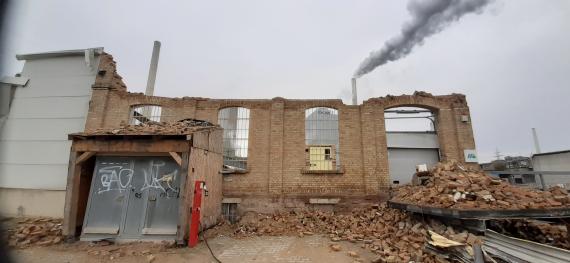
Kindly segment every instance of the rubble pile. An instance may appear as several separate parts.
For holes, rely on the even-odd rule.
[[[568,237],[568,229],[563,225],[551,224],[553,223],[534,220],[516,220],[511,220],[490,221],[490,229],[505,235],[511,236],[557,247],[565,249],[570,249],[570,240]]]
[[[119,128],[101,128],[85,133],[77,133],[74,135],[183,135],[192,134],[192,133],[205,128],[215,127],[215,125],[209,122],[195,119],[185,119],[175,122],[157,122],[151,121],[145,122],[135,125],[127,125],[126,123],[122,122]]]
[[[570,199],[566,190],[562,188],[554,188],[548,191],[542,191],[513,186],[506,182],[486,175],[483,171],[467,170],[455,162],[445,162],[437,165],[432,169],[427,178],[419,185],[405,185],[395,189],[392,201],[434,207],[462,209],[539,209],[562,208],[570,207]]]
[[[15,226],[7,231],[8,239],[8,243],[10,247],[23,248],[34,245],[39,246],[47,246],[61,243],[63,239],[62,232],[62,219],[44,218],[27,218],[17,221]]]
[[[377,205],[372,207],[355,209],[348,214],[336,214],[332,212],[318,211],[299,211],[283,212],[270,215],[266,215],[249,213],[243,216],[238,224],[232,226],[232,237],[242,237],[262,235],[297,235],[301,237],[306,235],[321,234],[328,235],[332,242],[331,250],[338,251],[342,249],[337,241],[347,241],[361,244],[364,249],[368,249],[379,256],[378,262],[436,262],[435,256],[423,250],[429,230],[439,233],[459,242],[470,244],[480,241],[479,237],[469,233],[456,231],[453,227],[447,226],[435,221],[428,224],[421,222],[398,210],[388,208],[384,205]],[[223,224],[220,228],[228,228],[228,224]]]

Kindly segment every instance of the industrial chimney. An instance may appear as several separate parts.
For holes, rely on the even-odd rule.
[[[356,82],[356,78],[353,77],[351,80],[352,84],[352,105],[357,105],[357,97]]]
[[[154,43],[149,72],[146,89],[145,94],[145,95],[150,96],[154,95],[154,89],[157,71],[159,56],[161,44],[160,41],[154,41]]]

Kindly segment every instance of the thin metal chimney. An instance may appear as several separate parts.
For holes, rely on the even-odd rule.
[[[154,95],[154,89],[157,71],[159,56],[161,44],[160,41],[154,41],[154,43],[151,61],[150,65],[149,72],[145,94],[146,95],[150,96]]]
[[[535,150],[537,154],[542,152],[541,151],[540,146],[538,138],[536,131],[536,129],[534,128],[532,128],[533,138],[534,142]]]
[[[357,97],[356,82],[356,78],[352,78],[351,80],[352,84],[352,105],[357,105]]]

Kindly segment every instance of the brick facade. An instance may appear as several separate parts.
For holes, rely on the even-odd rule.
[[[463,149],[476,149],[470,120],[463,123],[462,116],[469,116],[469,109],[464,95],[458,94],[436,96],[423,92],[417,92],[412,95],[390,96],[368,99],[360,105],[346,105],[340,100],[290,100],[278,97],[271,99],[253,100],[197,98],[193,97],[173,98],[159,97],[127,92],[119,76],[108,77],[109,72],[116,72],[114,63],[108,54],[99,67],[106,70],[98,75],[98,80],[94,86],[88,117],[85,129],[117,127],[123,122],[128,122],[130,108],[134,105],[149,104],[162,106],[162,121],[171,121],[189,118],[199,119],[217,123],[218,112],[221,108],[238,106],[250,109],[248,172],[244,174],[224,175],[223,192],[226,197],[254,198],[287,206],[289,202],[304,202],[313,197],[340,197],[346,199],[362,200],[366,198],[375,200],[385,195],[390,182],[388,170],[387,145],[383,110],[396,107],[409,106],[426,108],[435,113],[441,155],[443,159],[451,159],[464,160]],[[340,156],[343,173],[337,174],[307,174],[301,172],[305,166],[305,110],[312,107],[329,107],[339,110],[339,124]]]

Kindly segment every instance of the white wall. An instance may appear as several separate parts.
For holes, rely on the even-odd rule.
[[[98,66],[98,55],[92,68],[87,67],[83,56],[68,56],[26,60],[21,76],[31,79],[26,86],[17,88],[6,120],[0,131],[0,190],[9,193],[5,189],[65,190],[70,147],[72,143],[66,139],[69,133],[83,131],[85,124],[91,93],[91,87],[95,80],[96,70]],[[17,198],[21,199],[26,196],[19,193]],[[17,202],[20,200],[11,200]]]
[[[536,155],[532,157],[533,165],[533,169],[536,171],[570,171],[570,152],[564,152],[560,153],[544,155]],[[564,184],[566,188],[570,188],[570,173],[567,175],[543,175],[546,185],[551,186],[558,184]]]

